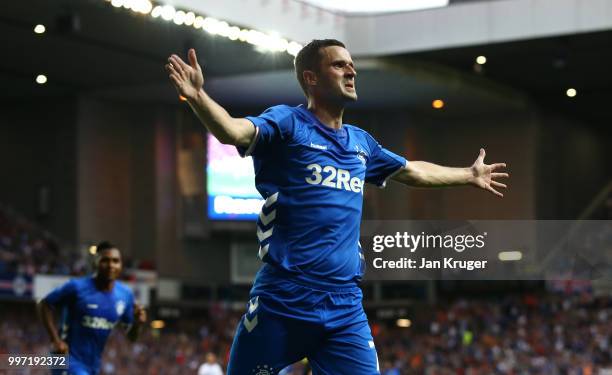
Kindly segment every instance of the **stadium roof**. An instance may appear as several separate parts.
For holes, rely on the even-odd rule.
[[[95,95],[117,99],[175,103],[176,95],[168,82],[163,66],[169,53],[184,53],[189,46],[198,50],[209,87],[227,104],[263,106],[282,101],[302,101],[301,92],[292,74],[292,57],[285,53],[262,53],[249,45],[158,20],[139,16],[123,9],[113,8],[103,0],[64,0],[60,1],[30,0],[5,3],[0,21],[0,38],[6,58],[0,60],[0,77],[3,89],[0,95],[4,98],[28,98],[73,95]],[[550,36],[536,39],[400,54],[356,60],[359,71],[358,86],[361,107],[396,107],[426,111],[430,109],[432,98],[441,97],[448,100],[447,110],[457,116],[516,108],[530,98],[572,113],[605,122],[612,119],[606,105],[611,98],[608,88],[612,86],[612,79],[607,68],[612,65],[612,52],[609,48],[612,32],[608,31]],[[475,58],[480,55],[487,56],[487,63],[475,72]],[[579,95],[571,101],[564,95],[568,87],[575,87]],[[42,73],[48,77],[48,83],[42,86],[35,83],[35,77]],[[33,28],[38,23],[46,25],[45,34],[35,34]]]

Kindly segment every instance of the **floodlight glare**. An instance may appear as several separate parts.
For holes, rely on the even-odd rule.
[[[240,32],[239,37],[238,37],[241,42],[246,42],[248,38],[248,36],[249,30],[245,29],[241,29]]]
[[[184,24],[188,26],[190,26],[194,24],[196,18],[194,13],[192,12],[187,12],[185,17]]]
[[[178,25],[182,25],[184,22],[186,18],[186,13],[183,11],[180,10],[175,12],[173,19],[173,22]]]
[[[403,328],[408,328],[410,327],[412,323],[411,320],[404,318],[400,318],[402,319],[397,319],[396,324],[398,327]]]
[[[157,18],[161,16],[163,9],[163,7],[159,5],[152,9],[151,15],[153,18]]]
[[[571,98],[575,97],[577,94],[577,90],[573,88],[568,88],[566,92],[566,95]]]
[[[498,253],[498,259],[502,261],[520,261],[522,258],[522,252],[520,251],[503,251]]]
[[[303,0],[305,3],[334,12],[351,14],[362,13],[369,13],[376,14],[394,12],[405,12],[440,7],[444,7],[449,5],[449,0],[412,0],[408,1],[386,0],[379,0],[375,1],[369,0]]]
[[[439,109],[443,108],[445,104],[443,100],[439,99],[437,99],[432,102],[432,107],[435,109]]]
[[[45,26],[41,24],[39,24],[35,26],[34,31],[37,34],[43,34],[46,30]]]
[[[202,28],[202,27],[204,23],[204,18],[200,16],[197,16],[194,21],[193,23],[193,27],[197,29]]]
[[[286,51],[288,47],[289,43],[286,39],[282,38],[279,38],[278,43],[278,50],[282,52]]]
[[[233,26],[229,28],[228,33],[228,38],[231,40],[237,40],[240,34],[240,28],[236,27],[237,26]]]
[[[176,13],[175,8],[170,5],[165,5],[162,9],[161,15],[164,20],[169,21],[173,20],[175,13]]]
[[[211,34],[216,34],[216,27],[215,27],[218,22],[217,20],[211,17],[206,17],[204,20],[202,25],[202,29]]]
[[[148,14],[152,11],[153,7],[153,4],[148,0],[141,0],[140,5],[138,8],[138,11],[143,14]]]
[[[222,36],[227,37],[229,36],[229,31],[230,27],[228,23],[224,21],[220,21],[222,22],[218,22],[216,26],[217,28],[216,33]]]
[[[478,56],[476,59],[477,64],[482,65],[483,65],[487,62],[487,58],[486,57],[481,55],[482,56]]]
[[[303,47],[302,45],[296,42],[293,41],[288,44],[287,51],[289,54],[295,57],[298,53]]]
[[[300,43],[282,38],[277,32],[267,33],[249,29],[241,29],[237,26],[232,25],[227,22],[210,17],[206,17],[199,15],[191,11],[176,9],[170,5],[159,5],[153,6],[152,0],[103,0],[110,3],[115,7],[121,7],[145,14],[150,14],[152,18],[161,18],[167,21],[172,21],[178,25],[192,26],[197,29],[202,29],[208,33],[221,36],[234,41],[239,40],[255,46],[258,51],[285,52],[295,57],[303,47]]]
[[[43,74],[39,74],[36,78],[36,82],[41,85],[46,83],[47,81],[47,77]]]

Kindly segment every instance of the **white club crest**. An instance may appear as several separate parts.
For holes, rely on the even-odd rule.
[[[357,157],[362,163],[365,166],[367,162],[366,157],[367,159],[367,154],[363,148],[361,148],[358,144],[354,146],[357,153]]]
[[[115,305],[116,311],[119,316],[121,316],[125,310],[126,306],[125,302],[122,300],[118,300]]]

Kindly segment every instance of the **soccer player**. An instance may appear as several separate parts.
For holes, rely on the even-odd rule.
[[[362,303],[362,294],[358,284],[362,277],[365,264],[359,241],[364,182],[383,187],[389,178],[407,185],[426,187],[460,185],[472,185],[502,197],[498,189],[507,186],[495,180],[509,175],[498,171],[506,164],[484,164],[485,152],[482,148],[472,167],[452,168],[421,161],[409,161],[385,149],[368,132],[342,122],[345,103],[357,100],[355,65],[343,43],[329,39],[312,41],[299,52],[295,60],[296,76],[307,98],[307,106],[273,106],[257,117],[235,118],[209,97],[203,87],[204,79],[194,49],[188,50],[188,64],[176,55],[170,55],[166,69],[171,81],[209,131],[223,143],[236,146],[241,155],[253,155],[256,187],[265,200],[257,225],[257,235],[260,245],[258,255],[264,263],[254,281],[246,311],[238,326],[230,354],[229,375],[256,375],[275,374],[286,366],[307,356],[314,374],[331,374],[364,375],[379,374],[377,355]]]
[[[127,286],[117,280],[122,270],[122,261],[119,249],[109,242],[102,242],[97,246],[96,259],[96,271],[94,275],[73,279],[52,291],[38,305],[40,317],[51,339],[54,353],[61,354],[68,354],[69,370],[54,370],[53,374],[93,375],[99,372],[101,356],[107,339],[112,329],[119,323],[125,328],[128,338],[132,341],[136,340],[146,319],[146,311],[134,303],[133,293]],[[52,312],[57,309],[62,313],[61,332],[56,329]]]

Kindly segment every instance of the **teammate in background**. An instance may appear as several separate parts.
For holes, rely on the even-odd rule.
[[[349,53],[342,42],[328,39],[312,41],[299,52],[295,60],[297,78],[307,98],[307,107],[274,106],[257,117],[235,118],[209,97],[203,88],[204,78],[193,49],[188,51],[188,64],[175,55],[170,56],[166,68],[171,81],[209,131],[223,143],[237,146],[240,155],[253,155],[256,187],[265,200],[257,225],[257,236],[260,242],[259,256],[264,263],[256,277],[246,312],[239,324],[232,347],[228,375],[275,374],[287,365],[307,357],[314,374],[353,375],[380,374],[374,343],[362,305],[362,294],[358,284],[363,274],[365,263],[359,240],[364,182],[383,187],[389,178],[411,186],[429,187],[471,185],[503,197],[498,190],[507,186],[495,180],[509,175],[498,171],[506,164],[484,164],[485,152],[483,148],[472,166],[464,168],[445,167],[422,161],[407,161],[383,148],[365,131],[342,122],[345,103],[357,100],[355,83],[356,69]]]
[[[199,367],[198,371],[198,375],[224,375],[221,367],[217,361],[217,358],[215,354],[211,352],[206,354],[206,361]]]
[[[97,246],[96,259],[96,270],[94,275],[73,279],[54,290],[38,303],[39,315],[52,341],[53,352],[59,354],[69,354],[69,370],[53,370],[54,374],[92,375],[99,372],[101,358],[106,341],[112,329],[119,323],[125,328],[127,336],[132,342],[136,340],[146,319],[146,311],[135,303],[132,291],[125,285],[117,280],[122,270],[121,252],[110,242],[102,242]],[[53,314],[54,309],[61,313],[61,329],[57,331]]]

